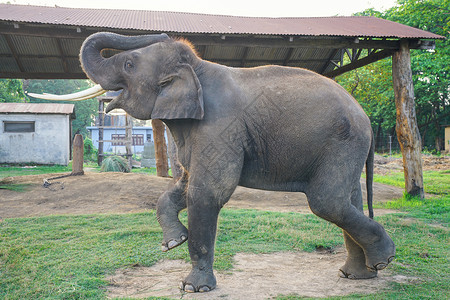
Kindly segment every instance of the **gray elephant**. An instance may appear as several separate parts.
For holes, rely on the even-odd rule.
[[[124,36],[111,33],[97,33],[87,38],[82,47],[80,56],[83,68],[89,78],[106,90],[123,90],[108,106],[107,111],[120,107],[138,119],[161,119],[171,131],[178,150],[178,158],[184,169],[183,177],[159,198],[156,214],[163,231],[163,251],[169,250],[187,241],[193,269],[181,284],[186,292],[204,292],[216,288],[216,280],[213,271],[214,248],[218,215],[238,185],[265,190],[302,192],[306,194],[310,208],[314,214],[342,228],[348,255],[346,262],[340,270],[341,276],[354,279],[374,277],[391,262],[395,254],[395,245],[381,225],[363,214],[360,175],[366,164],[368,201],[372,200],[373,156],[373,135],[369,119],[355,100],[341,87],[333,81],[310,71],[298,68],[271,66],[252,68],[232,68],[201,60],[187,41],[170,39],[167,35]],[[187,207],[188,213],[188,230],[178,219],[179,212]],[[107,48],[125,50],[109,58],[102,57],[101,51]]]

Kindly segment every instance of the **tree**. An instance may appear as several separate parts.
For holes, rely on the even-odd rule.
[[[433,51],[412,51],[411,56],[411,63],[413,75],[418,123],[421,130],[423,145],[427,145],[438,150],[443,149],[443,140],[444,130],[441,125],[450,121],[450,63],[450,0],[399,0],[400,5],[387,10],[384,18],[447,37],[447,40],[437,40],[435,50]]]
[[[411,50],[411,65],[413,76],[417,119],[422,139],[422,145],[438,150],[442,149],[444,130],[441,125],[450,123],[450,63],[450,8],[450,0],[399,0],[397,6],[391,8],[384,12],[380,12],[370,8],[356,15],[362,15],[379,17],[438,34],[448,38],[444,40],[436,40],[436,46],[434,51],[420,50]],[[337,81],[345,87],[361,104],[371,119],[374,130],[379,137],[381,133],[393,134],[395,123],[395,113],[394,96],[392,90],[392,74],[391,57],[337,77]]]
[[[38,93],[67,94],[84,90],[92,86],[91,82],[87,80],[24,80],[24,89],[28,92]],[[68,103],[75,104],[75,113],[76,119],[72,121],[73,134],[82,134],[85,138],[88,133],[86,127],[90,126],[98,109],[98,102],[94,99],[74,102],[56,102],[57,103]],[[40,99],[37,99],[30,97],[30,102],[35,103],[56,103],[53,101],[48,101]]]
[[[27,99],[23,90],[22,83],[22,81],[18,79],[0,79],[0,103],[3,102],[26,102]]]
[[[375,146],[377,151],[383,151],[385,146],[387,146],[387,139],[383,138],[387,134],[393,136],[395,133],[396,115],[396,111],[392,81],[391,62],[391,58],[389,58],[379,61],[353,71],[345,73],[337,78],[337,82],[345,88],[360,104],[370,119],[375,136]]]

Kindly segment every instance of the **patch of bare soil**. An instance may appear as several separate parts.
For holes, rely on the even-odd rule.
[[[175,299],[269,299],[281,295],[296,295],[308,297],[328,297],[358,293],[367,294],[374,293],[387,286],[388,282],[412,282],[417,279],[403,276],[394,276],[387,271],[380,272],[378,278],[363,280],[352,280],[339,278],[336,273],[345,260],[345,250],[338,249],[332,252],[326,251],[311,253],[293,253],[287,252],[268,254],[247,254],[239,253],[234,258],[235,262],[233,270],[228,272],[216,272],[218,285],[216,289],[210,292],[192,294],[181,292],[178,287],[184,276],[190,272],[190,265],[183,261],[164,260],[151,267],[136,267],[118,271],[108,278],[111,284],[108,289],[108,297],[128,297],[132,298],[155,297],[165,297]]]
[[[403,172],[403,163],[402,158],[385,157],[380,155],[375,155],[375,165],[374,172],[380,174],[385,174],[393,172]],[[450,156],[442,156],[422,155],[423,165],[423,170],[446,170],[450,169]]]
[[[5,178],[2,182],[17,183],[24,183],[30,185],[25,192],[20,192],[5,190],[0,190],[0,218],[6,218],[68,214],[123,213],[140,212],[155,208],[158,197],[166,190],[171,183],[171,179],[132,173],[102,173],[86,172],[85,175],[68,177],[49,181],[53,184],[47,188],[43,188],[43,180],[60,174],[35,175]],[[226,207],[241,208],[248,208],[271,211],[310,213],[306,197],[303,193],[267,191],[238,187]],[[402,196],[403,191],[398,188],[374,183],[374,202],[391,200]],[[393,211],[385,210],[374,210],[377,215]],[[365,183],[361,182],[364,194],[365,194]]]

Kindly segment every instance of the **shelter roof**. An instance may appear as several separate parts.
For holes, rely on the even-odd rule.
[[[175,36],[182,36],[190,40],[196,47],[202,58],[229,66],[250,67],[267,64],[274,64],[307,68],[328,76],[336,76],[335,68],[343,65],[345,53],[353,63],[362,58],[361,49],[369,49],[367,53],[373,55],[365,63],[389,56],[398,48],[400,40],[407,39],[411,48],[429,49],[434,47],[434,39],[440,39],[445,37],[397,23],[372,17],[271,18],[247,17],[171,12],[133,10],[83,9],[21,5],[0,4],[0,77],[9,78],[86,78],[80,67],[78,59],[79,50],[84,39],[91,34],[100,31],[108,31],[131,35],[167,32]]]
[[[0,113],[5,114],[3,113],[14,114],[72,114],[74,111],[74,104],[40,103],[0,103]]]
[[[85,26],[116,29],[131,29],[149,31],[158,31],[170,33],[243,34],[282,35],[321,36],[350,36],[387,38],[391,37],[398,38],[427,38],[434,39],[442,37],[435,34],[401,24],[378,18],[363,16],[341,17],[276,18],[260,17],[248,17],[172,12],[133,10],[86,9],[13,5],[2,4],[0,8],[0,19],[8,21],[60,25],[66,25]]]

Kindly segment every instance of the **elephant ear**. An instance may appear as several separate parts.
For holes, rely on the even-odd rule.
[[[161,87],[161,91],[157,97],[151,116],[152,119],[203,119],[204,113],[204,109],[202,89],[200,82],[191,66],[188,64],[180,64],[177,72],[167,77]]]

